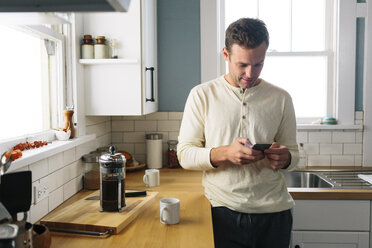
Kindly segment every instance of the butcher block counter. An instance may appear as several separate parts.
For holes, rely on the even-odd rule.
[[[95,237],[72,234],[52,233],[52,240],[51,247],[63,247],[70,248],[77,247],[112,248],[116,247],[135,248],[139,248],[143,247],[150,248],[170,247],[175,248],[204,247],[208,248],[214,247],[210,205],[208,201],[204,196],[201,181],[202,172],[190,171],[179,169],[160,169],[160,186],[148,188],[144,185],[143,181],[144,170],[127,173],[126,182],[126,189],[143,190],[158,192],[154,201],[127,226],[119,233],[106,238],[100,237]],[[169,197],[175,197],[180,199],[180,223],[175,225],[165,225],[160,222],[160,199]],[[83,190],[65,202],[54,211],[65,207],[92,194],[92,191]]]
[[[75,247],[124,247],[128,248],[132,247],[139,248],[144,247],[148,248],[165,247],[182,247],[186,248],[193,247],[213,247],[213,233],[210,206],[208,200],[204,197],[202,183],[201,185],[202,172],[198,171],[190,171],[182,169],[160,169],[160,186],[148,188],[143,183],[142,178],[144,174],[144,170],[127,173],[126,184],[126,189],[137,190],[145,190],[158,192],[153,202],[127,226],[120,233],[104,238],[70,234],[52,233],[52,242],[51,247],[66,247],[70,248]],[[344,189],[294,188],[288,188],[294,199],[304,199],[313,200],[317,199],[338,200],[372,200],[372,190]],[[180,223],[175,225],[165,225],[160,223],[159,214],[160,199],[170,197],[175,197],[180,199],[181,206],[180,215]],[[92,191],[83,190],[65,202],[54,211],[65,207],[92,194]]]

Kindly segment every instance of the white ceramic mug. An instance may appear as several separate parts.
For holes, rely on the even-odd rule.
[[[170,225],[179,223],[180,219],[180,200],[176,198],[164,198],[160,200],[160,219],[161,223]]]
[[[146,185],[148,187],[152,187],[159,186],[160,184],[160,173],[158,169],[148,169],[145,171],[145,175],[143,177],[143,181]]]

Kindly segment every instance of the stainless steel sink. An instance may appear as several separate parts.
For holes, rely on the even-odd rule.
[[[308,172],[286,172],[282,174],[284,175],[287,187],[304,188],[331,188],[335,186],[330,182],[318,175],[314,173]]]
[[[313,171],[311,172],[307,171],[283,172],[287,186],[287,187],[304,188],[323,188],[346,189],[372,189],[372,184],[369,183],[359,178],[358,174],[372,175],[372,171],[362,171],[352,170],[348,171],[342,170],[328,170],[330,171],[322,170],[317,171]]]

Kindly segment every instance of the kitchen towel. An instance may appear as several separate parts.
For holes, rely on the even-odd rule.
[[[358,174],[358,177],[367,182],[371,184],[372,184],[372,175]]]

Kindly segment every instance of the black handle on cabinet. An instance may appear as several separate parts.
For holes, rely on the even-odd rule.
[[[295,248],[301,248],[300,245],[295,245]]]
[[[154,67],[145,67],[145,71],[146,71],[150,70],[151,72],[151,97],[150,99],[146,97],[146,102],[148,101],[155,102],[154,95],[154,74],[153,76],[154,72]]]

